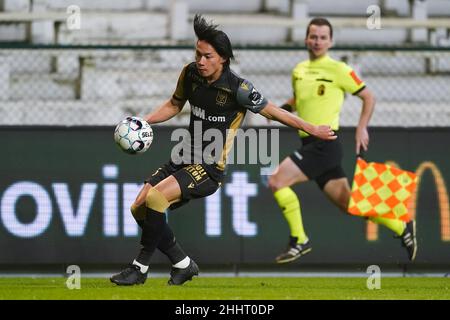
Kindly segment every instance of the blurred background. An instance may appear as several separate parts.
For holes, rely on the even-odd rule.
[[[189,255],[205,268],[226,270],[315,271],[363,271],[371,264],[377,264],[398,272],[450,271],[450,213],[447,187],[450,180],[449,148],[450,126],[450,0],[316,0],[231,0],[222,2],[194,0],[0,0],[0,140],[2,145],[0,166],[0,272],[65,272],[66,265],[77,264],[84,270],[108,270],[130,262],[138,251],[139,233],[128,209],[144,179],[168,159],[174,142],[170,140],[172,129],[188,125],[190,109],[187,105],[179,116],[155,127],[154,145],[142,156],[130,156],[120,152],[113,142],[113,127],[127,115],[144,115],[171,96],[182,67],[194,59],[195,38],[192,27],[193,15],[200,13],[221,26],[233,42],[236,58],[231,68],[251,82],[269,99],[280,105],[292,95],[290,70],[308,56],[303,43],[307,24],[312,17],[321,16],[328,18],[334,27],[334,46],[330,55],[351,65],[375,94],[378,103],[371,122],[371,146],[366,156],[369,161],[393,161],[400,167],[417,173],[420,178],[413,213],[418,223],[419,252],[415,264],[408,263],[406,252],[387,230],[380,230],[361,219],[344,215],[328,202],[313,183],[295,187],[302,203],[303,219],[314,249],[313,253],[288,266],[275,266],[274,259],[288,243],[288,227],[265,184],[268,169],[257,165],[231,165],[224,187],[211,197],[197,201],[169,214],[169,222]],[[341,116],[341,133],[345,148],[344,169],[351,180],[355,164],[354,147],[354,128],[359,118],[361,105],[358,98],[347,95]],[[296,132],[248,112],[245,124],[247,128],[280,128],[280,161],[300,144]],[[169,261],[158,253],[154,259],[156,267],[169,268]]]

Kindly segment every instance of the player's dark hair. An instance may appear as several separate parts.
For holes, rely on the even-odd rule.
[[[210,44],[225,61],[224,66],[229,66],[230,62],[230,59],[234,59],[234,57],[231,43],[227,35],[222,31],[217,29],[218,26],[207,22],[200,14],[196,14],[194,18],[194,30],[196,35],[199,40],[205,41]]]
[[[328,20],[324,18],[319,17],[311,20],[308,25],[306,31],[306,38],[308,38],[309,33],[311,24],[312,25],[321,26],[328,26],[330,31],[330,39],[334,38],[333,37],[333,29],[331,24]]]

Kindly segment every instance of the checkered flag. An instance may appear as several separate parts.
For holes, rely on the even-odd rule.
[[[368,162],[358,157],[355,170],[348,210],[350,214],[366,217],[377,217],[397,219],[407,222],[411,219],[408,209],[409,203],[417,185],[417,177],[414,173],[381,163]]]

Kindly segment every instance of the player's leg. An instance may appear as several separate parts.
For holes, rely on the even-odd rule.
[[[130,210],[136,222],[139,226],[139,227],[143,228],[143,225],[145,218],[146,211],[145,206],[145,199],[148,192],[153,186],[149,183],[146,182],[138,194],[134,202],[131,206]]]
[[[269,179],[269,188],[271,189],[284,217],[288,223],[290,231],[290,236],[288,249],[275,258],[277,263],[285,263],[293,261],[297,259],[302,255],[310,251],[311,249],[308,244],[308,238],[305,233],[302,220],[300,203],[298,198],[294,191],[289,187],[295,184],[308,181],[308,178],[291,158],[288,157],[277,167]]]
[[[163,234],[166,229],[166,216],[165,212],[170,205],[181,200],[181,189],[176,179],[171,175],[166,178],[147,191],[145,199],[145,205],[146,215],[144,220],[141,238],[141,243],[143,247],[137,259],[138,262],[144,265],[148,266],[150,262],[150,259],[162,238]]]
[[[135,220],[142,229],[143,225],[146,213],[146,198],[149,191],[152,186],[157,184],[181,168],[169,162],[154,172],[145,182],[144,186],[143,186],[131,207],[131,211]],[[169,258],[174,268],[185,268],[190,264],[190,259],[177,241],[169,225],[166,223],[163,233],[157,248]],[[175,205],[180,206],[180,202]]]
[[[174,173],[174,176],[178,182],[181,189],[182,197],[183,201],[188,201],[192,199],[198,199],[206,197],[214,193],[220,187],[221,183],[212,179],[202,165],[198,164],[192,164],[184,167],[180,170]],[[181,285],[187,281],[190,280],[199,273],[199,269],[193,258],[188,261],[186,261],[187,267],[177,267],[177,265],[173,266],[171,273],[171,277],[168,282],[169,285]],[[174,207],[184,203],[180,202],[173,205]]]
[[[181,198],[181,190],[176,179],[172,176],[169,176],[153,187],[146,186],[143,192],[147,191],[145,198],[145,217],[142,224],[142,228],[141,243],[142,247],[137,257],[130,266],[118,274],[111,277],[111,281],[119,285],[124,285],[143,284],[146,280],[149,263],[152,256],[159,243],[162,238],[167,226],[165,212],[171,203],[179,202]]]
[[[158,239],[159,248],[164,252],[165,251],[172,255],[177,255],[176,260],[171,261],[173,264],[168,283],[170,285],[181,285],[187,281],[192,279],[193,275],[198,275],[199,269],[195,261],[186,255],[176,241],[172,231],[165,221],[165,215],[164,217],[164,229],[160,235],[155,234],[153,229],[148,228],[149,232],[148,235],[145,239],[144,233],[148,229],[144,229],[142,240],[141,244],[145,247],[141,250],[140,256],[149,262],[152,252],[149,251],[148,241],[152,239],[154,240]],[[159,183],[153,188],[161,192],[168,201],[166,209],[171,205],[179,203],[182,199],[184,204],[190,199],[185,196],[185,190],[187,185],[185,180],[180,180],[178,173],[183,171],[183,168]],[[146,203],[147,209],[152,208],[151,200],[149,200],[150,194],[147,194]],[[152,245],[150,249],[154,249],[153,243],[149,243]],[[175,247],[170,245],[175,242]],[[183,259],[179,260],[183,255],[185,255]]]
[[[145,219],[146,213],[146,198],[148,193],[151,188],[175,172],[179,169],[169,161],[169,162],[158,168],[150,177],[146,179],[144,185],[141,189],[131,207],[131,212],[138,225],[143,229],[143,224]]]
[[[172,265],[179,267],[189,263],[189,258],[178,243],[175,238],[173,232],[167,222],[164,226],[163,233],[159,242],[157,248],[167,256],[172,263]],[[146,183],[138,195],[136,199],[131,208],[133,215],[137,222],[142,229],[147,210],[146,209],[146,199],[152,184]]]

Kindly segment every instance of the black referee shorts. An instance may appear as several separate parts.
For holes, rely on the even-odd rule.
[[[219,188],[221,184],[211,178],[205,169],[202,164],[185,164],[177,165],[170,161],[156,170],[145,182],[155,186],[161,181],[171,175],[176,179],[180,187],[182,195],[180,201],[171,205],[170,209],[175,209],[182,206],[187,203],[192,199],[203,198],[212,194]]]
[[[346,175],[341,165],[343,154],[341,142],[340,142],[338,137],[336,140],[328,141],[323,140],[310,136],[302,139],[302,147],[289,156],[293,161],[308,178],[315,181],[322,190],[328,181],[335,179],[346,177]]]

